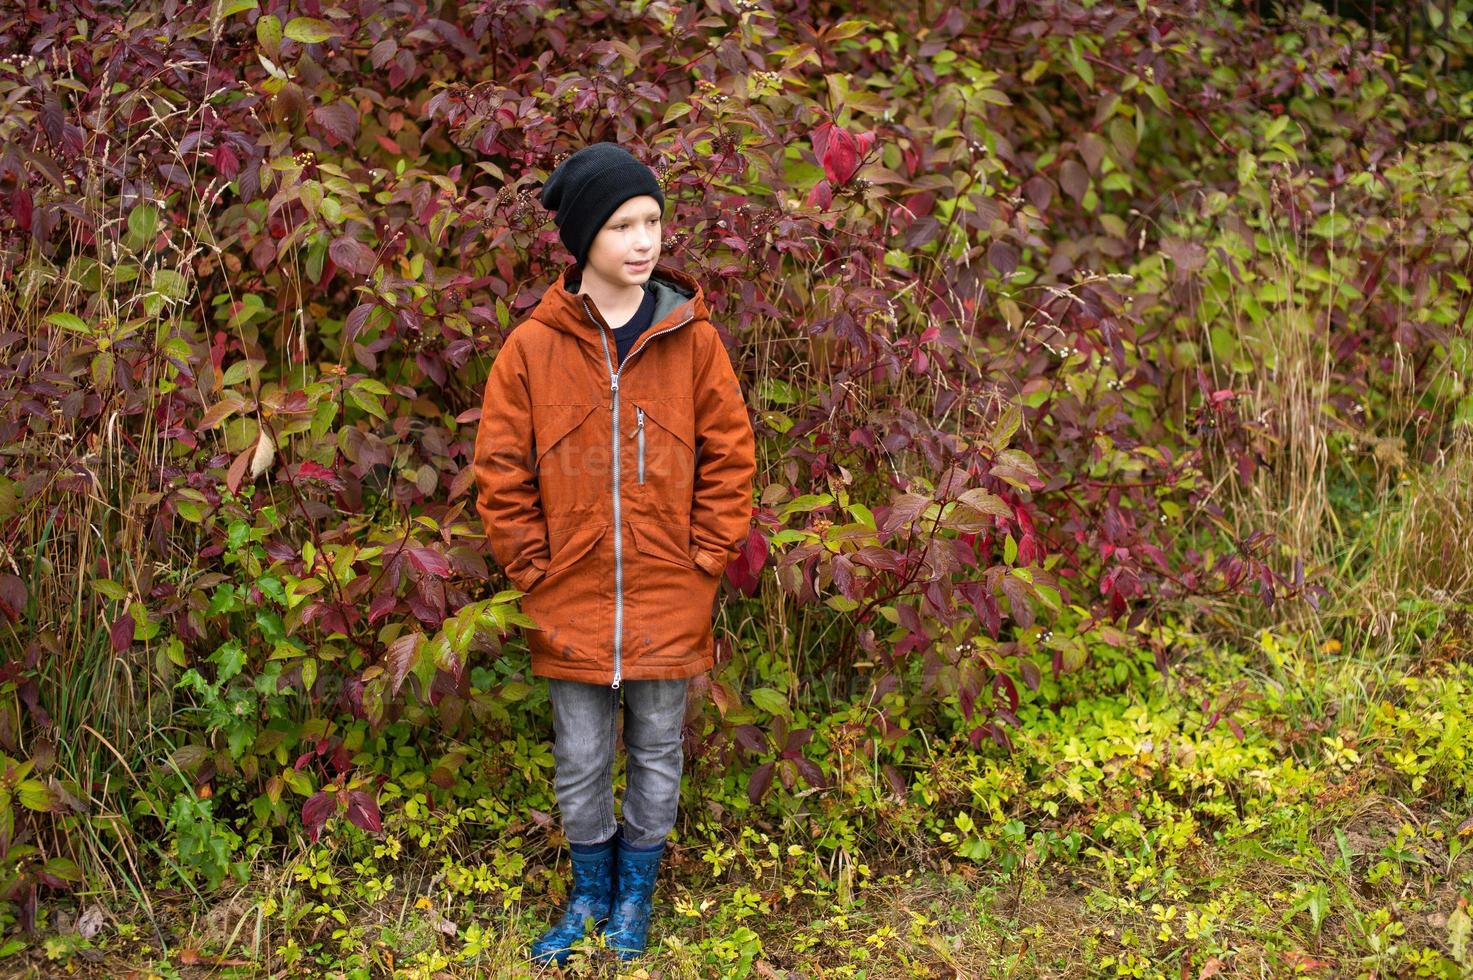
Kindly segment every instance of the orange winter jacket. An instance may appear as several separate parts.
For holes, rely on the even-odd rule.
[[[581,270],[574,264],[561,273],[526,320],[511,330],[489,372],[474,452],[477,504],[494,558],[523,596],[521,608],[538,626],[527,633],[534,675],[618,686],[623,679],[675,679],[696,676],[713,665],[712,612],[721,576],[748,533],[753,503],[755,440],[742,390],[695,278],[658,265],[649,280],[657,299],[653,320],[619,366],[614,336],[590,297],[576,294]]]

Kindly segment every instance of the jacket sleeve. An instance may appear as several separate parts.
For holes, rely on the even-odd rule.
[[[532,414],[524,358],[513,331],[493,361],[486,384],[480,421],[475,440],[473,466],[478,493],[477,504],[493,557],[517,589],[527,593],[546,573],[550,553],[547,529],[536,476]]]
[[[753,484],[755,477],[755,440],[745,399],[724,344],[714,329],[710,329],[705,351],[697,351],[695,389],[695,428],[696,456],[690,536],[692,560],[710,575],[720,576],[748,536],[753,504]]]

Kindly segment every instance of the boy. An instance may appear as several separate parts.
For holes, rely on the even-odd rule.
[[[563,963],[590,917],[622,960],[644,951],[656,874],[676,815],[683,759],[681,732],[688,680],[713,666],[712,612],[721,575],[748,533],[755,468],[754,436],[736,375],[694,277],[659,265],[664,196],[651,170],[615,143],[598,143],[570,156],[545,181],[540,201],[554,212],[561,239],[575,260],[549,287],[532,313],[509,334],[489,373],[474,455],[478,502],[493,557],[524,596],[521,609],[538,624],[528,635],[533,675],[546,677],[554,718],[555,789],[574,868],[567,910],[533,945],[534,961]],[[628,776],[621,826],[615,822],[611,781],[621,691]]]

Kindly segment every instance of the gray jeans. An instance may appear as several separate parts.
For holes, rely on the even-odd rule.
[[[554,717],[555,790],[565,836],[571,844],[600,844],[616,833],[612,777],[615,754],[616,726],[622,692],[627,785],[623,800],[624,839],[635,848],[662,843],[673,827],[678,805],[683,762],[682,734],[688,680],[624,680],[619,690],[605,685],[548,678],[548,691]]]

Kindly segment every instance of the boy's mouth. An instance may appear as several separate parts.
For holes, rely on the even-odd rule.
[[[633,271],[638,272],[644,271],[649,268],[652,260],[645,260],[641,262],[630,262],[626,263],[626,266]]]

